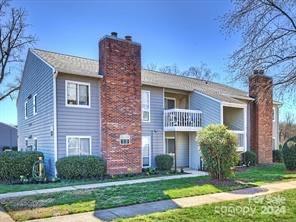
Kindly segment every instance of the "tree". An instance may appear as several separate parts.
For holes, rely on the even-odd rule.
[[[26,14],[24,9],[11,7],[8,0],[0,0],[0,101],[9,96],[10,96],[19,89],[20,85],[20,80],[19,75],[15,74],[16,69],[23,61],[23,52],[31,45],[35,43],[36,39],[34,35],[27,34]]]
[[[178,75],[195,78],[198,79],[208,81],[210,81],[214,80],[217,75],[217,74],[212,71],[205,63],[201,63],[200,65],[192,66],[187,69],[188,70],[182,71],[180,70],[176,64],[170,65],[165,65],[158,67],[157,65],[153,64],[148,64],[146,67],[146,69],[154,71],[164,72],[165,73]]]
[[[223,26],[228,34],[237,33],[241,33],[242,37],[242,42],[241,47],[234,51],[230,58],[230,62],[229,67],[233,74],[234,80],[238,80],[242,79],[247,80],[247,77],[256,69],[262,69],[272,76],[274,81],[273,85],[280,89],[281,92],[294,92],[296,83],[296,1],[292,0],[247,0],[243,1],[239,0],[232,0],[234,8],[223,17]]]
[[[283,143],[288,139],[296,135],[296,128],[295,115],[293,113],[289,112],[288,111],[285,115],[284,121],[280,122],[279,126],[280,130],[280,142]]]
[[[197,133],[197,141],[200,145],[200,148],[205,165],[206,168],[210,175],[214,179],[223,180],[228,178],[232,173],[232,168],[239,162],[239,157],[237,151],[237,140],[234,134],[228,130],[226,126],[222,125],[214,124],[206,127]]]

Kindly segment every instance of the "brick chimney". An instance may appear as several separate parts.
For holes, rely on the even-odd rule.
[[[140,173],[142,168],[141,161],[141,48],[140,44],[133,42],[130,36],[126,39],[121,39],[117,37],[117,33],[113,32],[110,36],[106,36],[99,41],[99,72],[103,77],[101,88],[101,116],[102,134],[101,139],[102,143],[102,154],[107,163],[107,173],[111,175],[117,174],[134,173]],[[128,137],[130,140],[128,144]]]
[[[267,164],[272,163],[272,126],[273,122],[272,118],[273,114],[273,99],[272,78],[265,75],[264,74],[263,70],[255,70],[253,75],[249,76],[249,96],[255,99],[251,104],[250,108],[251,122],[251,128],[250,132],[251,140],[251,149],[256,152],[257,156],[257,160],[259,164]]]

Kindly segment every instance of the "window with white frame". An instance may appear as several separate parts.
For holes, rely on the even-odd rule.
[[[28,117],[28,101],[25,101],[24,111],[25,119],[29,118]]]
[[[36,136],[34,139],[34,145],[33,143],[34,147],[33,147],[36,152],[38,147],[38,142]]]
[[[120,135],[120,145],[129,145],[130,143],[130,135],[126,134],[122,135]]]
[[[142,121],[145,122],[150,122],[150,91],[142,90],[141,100],[142,102]]]
[[[67,143],[67,154],[68,156],[79,155],[91,155],[91,137],[87,136],[68,136],[66,137]]]
[[[33,97],[33,115],[36,115],[37,113],[37,95],[36,93]]]
[[[90,84],[88,83],[79,82],[69,81],[66,80],[66,106],[86,107],[90,107]]]
[[[151,165],[151,140],[150,136],[143,136],[142,139],[142,165],[144,168],[152,166]]]

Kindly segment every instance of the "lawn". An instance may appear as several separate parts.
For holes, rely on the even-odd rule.
[[[168,176],[172,176],[176,174],[172,174],[160,173],[161,174],[148,175],[150,176],[142,175],[136,175],[128,177],[107,178],[103,179],[104,180],[97,179],[93,179],[73,180],[61,180],[60,182],[52,183],[29,184],[6,184],[0,183],[0,194],[11,192],[15,192],[33,190],[44,189],[61,187],[78,185],[89,184],[101,183],[108,182],[119,181],[126,180],[137,179],[153,177]]]
[[[73,191],[69,192],[46,194],[2,200],[1,204],[15,220],[20,221],[31,219],[40,218],[84,212],[134,204],[160,200],[208,194],[238,189],[276,181],[296,179],[296,173],[290,173],[286,172],[282,164],[276,164],[272,166],[256,167],[250,168],[243,172],[238,172],[233,178],[234,180],[225,184],[214,183],[207,177],[199,177],[193,178],[177,179],[159,182],[144,183],[140,184],[116,186],[98,189]]]
[[[257,221],[295,221],[296,215],[296,189],[290,190],[254,199],[247,199],[236,201],[231,201],[213,204],[209,204],[201,206],[195,207],[171,210],[161,213],[156,213],[148,215],[125,219],[118,219],[117,222],[159,222],[199,221],[227,221],[231,222],[250,221],[250,222]]]

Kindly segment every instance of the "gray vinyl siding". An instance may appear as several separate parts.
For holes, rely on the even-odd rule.
[[[38,142],[38,146],[37,150],[43,152],[45,159],[46,170],[49,175],[53,175],[55,167],[54,156],[54,141],[52,132],[54,120],[53,112],[54,107],[53,102],[53,69],[31,52],[29,50],[27,57],[23,73],[22,81],[17,103],[18,119],[18,150],[25,150],[25,138],[28,138],[29,146],[33,144],[33,140],[36,136]],[[33,96],[37,93],[37,114],[33,116]],[[28,101],[28,117],[26,120],[24,114],[25,101]]]
[[[0,124],[0,152],[1,152],[3,147],[16,147],[17,145],[17,128],[16,128],[12,126],[1,123]]]
[[[244,110],[243,108],[225,107],[223,109],[223,113],[224,125],[228,126],[229,129],[234,130],[239,130],[243,131],[244,129]]]
[[[100,137],[101,133],[100,128],[100,86],[99,88],[100,83],[98,79],[94,78],[63,74],[59,74],[57,78],[57,136],[58,158],[66,157],[66,136],[91,136],[92,155],[101,155]],[[90,96],[91,100],[90,102],[91,108],[67,107],[66,105],[65,84],[66,80],[76,81],[81,82],[90,83]]]
[[[151,138],[151,143],[152,147],[151,152],[151,159],[152,167],[155,167],[155,156],[159,155],[164,153],[164,139],[163,134],[164,136],[163,127],[163,104],[164,100],[163,95],[163,88],[154,87],[146,86],[142,86],[142,90],[146,90],[150,91],[150,122],[142,122],[142,136],[150,136]]]
[[[202,127],[204,127],[210,124],[221,124],[221,110],[220,103],[212,99],[198,93],[197,92],[193,92],[190,96],[190,109],[193,110],[198,110],[202,111]]]

